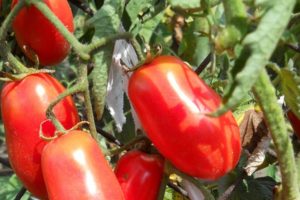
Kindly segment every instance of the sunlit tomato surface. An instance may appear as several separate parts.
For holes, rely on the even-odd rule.
[[[4,86],[1,95],[1,107],[2,115],[5,131],[6,141],[9,159],[13,169],[24,185],[35,197],[45,198],[47,195],[41,169],[41,156],[42,150],[46,143],[46,142],[39,138],[39,131],[41,122],[45,121],[46,117],[45,113],[48,106],[59,94],[65,90],[63,86],[54,78],[47,74],[37,74],[28,76],[20,81],[10,82]],[[60,122],[68,129],[74,126],[79,120],[77,110],[71,97],[67,97],[54,107],[54,112]],[[42,127],[45,135],[50,136],[54,134],[54,127],[50,122],[46,122]]]
[[[19,45],[23,51],[30,59],[34,60],[33,51],[38,57],[41,65],[54,65],[61,62],[67,55],[70,48],[69,44],[49,20],[44,17],[42,13],[38,9],[33,6],[29,6],[22,9],[14,20],[13,23],[13,29],[15,33],[17,41]],[[67,0],[43,0],[52,11],[61,21],[67,28],[70,32],[74,31],[73,21],[73,17],[72,12]],[[12,7],[14,7],[18,0],[12,0]]]
[[[239,159],[241,150],[240,135],[238,126],[231,112],[217,118],[212,118],[204,115],[216,110],[221,103],[219,96],[210,88],[183,62],[179,59],[171,56],[160,56],[152,61],[152,62],[141,67],[133,73],[129,81],[129,97],[146,133],[160,152],[178,168],[190,175],[205,179],[217,179],[235,167]]]
[[[115,169],[115,173],[121,186],[125,196],[125,200],[157,200],[160,186],[162,180],[164,167],[163,164],[163,160],[160,156],[147,154],[139,151],[131,151],[122,156],[118,162]]]
[[[291,124],[293,129],[294,129],[294,131],[298,138],[300,138],[300,119],[298,119],[296,115],[295,115],[290,109],[287,113],[288,118]]]
[[[87,133],[82,131],[72,131],[57,138],[49,143],[44,149],[42,156],[42,167],[48,193],[51,200],[67,200],[71,199],[86,200],[122,200],[124,197],[120,186],[112,170],[109,166],[101,151],[99,146],[95,140]]]

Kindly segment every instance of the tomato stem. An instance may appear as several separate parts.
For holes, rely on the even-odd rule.
[[[18,13],[25,5],[25,2],[23,1],[19,1],[17,4],[11,11],[5,19],[2,24],[0,30],[0,52],[1,58],[2,56],[4,60],[8,61],[12,68],[18,73],[26,73],[28,70],[22,63],[11,54],[10,49],[8,45],[5,41],[5,40],[7,33],[7,32],[11,25],[14,18]]]
[[[94,116],[93,109],[90,96],[89,85],[87,74],[87,65],[85,64],[81,64],[79,68],[79,76],[81,80],[81,84],[82,84],[84,88],[84,92],[85,106],[87,114],[87,118],[90,124],[90,126],[89,124],[91,134],[94,139],[97,139],[97,133]]]
[[[90,53],[95,50],[109,43],[119,39],[131,39],[133,37],[131,33],[127,32],[121,32],[123,33],[118,33],[113,35],[101,38],[89,44],[84,47],[86,52]]]
[[[130,41],[133,47],[134,48],[139,60],[141,61],[145,60],[145,58],[141,47],[136,38],[132,38]]]
[[[37,9],[41,11],[46,18],[50,21],[65,38],[73,47],[75,51],[80,57],[81,59],[86,60],[90,59],[90,55],[86,52],[86,47],[78,41],[74,35],[70,32],[58,18],[57,16],[53,14],[53,13],[50,9],[43,1],[35,0],[26,0],[29,4],[33,4]]]
[[[266,122],[270,130],[272,138],[274,142],[275,148],[277,154],[282,178],[283,196],[287,199],[299,199],[299,189],[297,180],[297,172],[295,160],[294,155],[294,151],[289,136],[287,132],[287,127],[285,123],[283,112],[277,102],[275,91],[269,78],[266,70],[263,70],[259,76],[257,81],[254,86],[254,91],[256,98],[260,105],[264,114]]]

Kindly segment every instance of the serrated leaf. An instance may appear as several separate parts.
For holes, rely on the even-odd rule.
[[[300,77],[294,72],[290,70],[286,69],[282,69],[280,75],[281,79],[281,83],[282,91],[285,96],[285,102],[286,102],[288,106],[297,117],[300,118]]]
[[[105,104],[105,100],[107,88],[108,76],[109,67],[111,64],[113,49],[114,45],[108,44],[99,51],[93,55],[94,63],[95,63],[94,68],[90,75],[92,83],[92,92],[93,104],[97,119],[101,119],[104,110]],[[104,4],[100,10],[87,22],[87,25],[95,28],[94,41],[109,35],[115,34],[119,31],[120,21],[124,9],[125,1],[123,0],[106,0]]]
[[[277,183],[270,177],[261,177],[263,178],[251,179],[251,178],[244,180],[239,184],[238,183],[236,187],[233,191],[229,198],[231,200],[242,200],[240,199],[247,200],[269,200],[273,199],[273,190],[275,186]]]
[[[284,1],[274,0],[270,6],[262,17],[257,29],[253,32],[247,35],[242,43],[243,46],[240,57],[236,61],[230,75],[230,83],[226,89],[223,101],[224,105],[214,114],[219,115],[225,112],[239,103],[239,102],[252,87],[257,79],[258,75],[268,62],[284,30],[288,23],[296,1],[294,0],[288,0]]]
[[[186,1],[180,0],[168,0],[168,1],[172,7],[177,7],[183,9],[191,9],[200,8],[201,6],[201,1],[199,0],[190,0]]]

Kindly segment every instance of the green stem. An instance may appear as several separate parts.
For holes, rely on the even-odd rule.
[[[97,139],[97,132],[95,122],[92,105],[91,102],[89,88],[89,84],[87,76],[87,65],[85,64],[81,64],[79,67],[79,77],[81,77],[81,83],[79,84],[83,85],[84,96],[85,102],[84,101],[87,114],[87,118],[89,122],[90,131],[93,138],[96,139]]]
[[[68,96],[75,93],[84,91],[84,86],[83,88],[82,84],[77,84],[66,90],[60,94],[58,96],[55,100],[51,102],[46,111],[46,115],[48,119],[50,119],[56,128],[58,132],[63,132],[66,130],[56,117],[53,111],[53,109],[57,103],[58,103],[63,99]]]
[[[276,75],[280,75],[281,74],[281,70],[279,66],[275,63],[269,63],[265,66],[271,69],[275,72],[278,74]]]
[[[127,32],[122,32],[124,33],[120,33],[105,37],[97,40],[90,44],[85,46],[87,52],[90,53],[95,50],[102,46],[103,46],[113,41],[120,39],[131,39],[133,37],[131,33]]]
[[[86,46],[80,43],[75,37],[64,25],[57,17],[57,16],[53,14],[53,13],[49,8],[43,1],[37,0],[25,0],[29,3],[33,4],[37,9],[41,11],[44,15],[59,31],[65,38],[73,47],[75,51],[80,57],[81,59],[86,60],[90,59],[90,55],[86,52]]]
[[[136,39],[137,38],[132,38],[130,41],[132,45],[135,50],[138,57],[139,61],[144,61],[145,59],[143,52],[140,45]]]
[[[23,1],[19,1],[14,7],[8,15],[3,22],[3,23],[0,28],[0,54],[2,58],[6,61],[8,61],[13,69],[18,73],[24,73],[28,72],[28,69],[10,53],[10,49],[8,45],[6,44],[5,40],[7,33],[7,32],[11,26],[13,20],[20,10],[25,6],[25,2]]]
[[[266,71],[267,70],[263,70],[259,76],[254,86],[254,92],[264,114],[267,125],[268,124],[275,147],[278,158],[282,179],[283,195],[285,199],[292,200],[300,199],[299,192],[296,164],[295,162],[294,153],[290,139],[287,132],[287,128],[285,122],[283,112],[279,105],[277,104],[277,100],[276,96],[275,91]]]
[[[29,72],[29,69],[22,64],[10,51],[10,49],[4,40],[0,41],[0,54],[4,61],[8,61],[8,62],[13,69],[14,70],[18,73],[25,73]]]
[[[0,40],[5,40],[7,32],[11,26],[13,20],[18,13],[25,5],[26,4],[25,1],[21,0],[23,1],[18,1],[18,2],[13,8],[9,14],[7,16],[3,22],[2,26],[1,24],[0,33]]]

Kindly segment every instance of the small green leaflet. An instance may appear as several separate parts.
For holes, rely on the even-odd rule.
[[[281,82],[282,91],[285,97],[285,102],[286,102],[288,106],[297,117],[300,118],[300,77],[294,72],[290,70],[286,69],[282,69],[280,72]]]
[[[112,55],[114,44],[108,44],[102,48],[93,55],[94,63],[94,68],[90,75],[91,80],[92,84],[92,92],[93,104],[95,111],[97,120],[101,119],[104,109],[105,105],[105,101],[107,86],[109,66],[111,65]],[[125,1],[123,0],[106,0],[104,4],[100,10],[87,22],[87,25],[95,28],[94,41],[110,35],[115,34],[118,32],[120,25],[120,20],[124,9]]]

